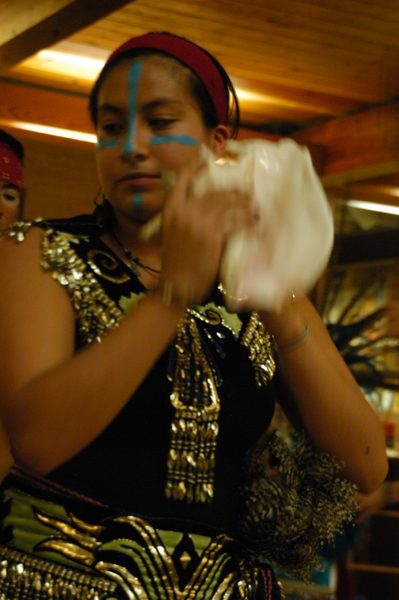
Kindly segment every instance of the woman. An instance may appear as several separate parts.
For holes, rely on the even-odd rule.
[[[7,228],[22,215],[22,211],[24,195],[23,171],[24,151],[23,145],[19,141],[6,131],[0,129],[0,233]],[[12,464],[12,459],[8,439],[2,423],[0,421],[0,481]]]
[[[25,590],[23,578],[44,587],[79,585],[80,597],[179,598],[280,598],[273,572],[236,539],[240,484],[245,455],[267,429],[274,411],[275,365],[270,333],[276,343],[280,376],[289,402],[317,448],[336,457],[343,464],[342,475],[365,491],[375,489],[386,475],[385,444],[378,420],[363,398],[306,298],[287,299],[281,314],[228,314],[217,284],[218,269],[225,239],[234,232],[255,222],[248,197],[238,192],[214,192],[187,202],[190,181],[199,168],[199,145],[206,144],[217,157],[222,155],[228,135],[228,120],[234,119],[238,109],[230,80],[217,62],[201,48],[177,36],[163,33],[134,37],[112,54],[95,85],[89,103],[98,138],[97,163],[105,201],[93,214],[66,221],[26,225],[13,232],[24,243],[4,243],[1,278],[3,310],[10,317],[0,323],[1,346],[9,348],[2,367],[0,396],[16,462],[24,469],[7,477],[3,494],[7,500],[2,539],[10,589]],[[162,212],[162,232],[151,239],[143,239],[142,226]],[[17,560],[25,574],[15,574]],[[176,182],[170,187],[171,172]]]

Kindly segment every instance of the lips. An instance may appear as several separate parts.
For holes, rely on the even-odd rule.
[[[118,179],[118,183],[122,183],[125,182],[130,183],[133,185],[147,185],[161,178],[159,175],[145,172],[136,172],[134,173],[130,173],[123,176]]]

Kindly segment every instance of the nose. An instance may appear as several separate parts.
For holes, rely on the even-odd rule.
[[[128,76],[128,85],[127,89],[128,101],[128,108],[127,112],[128,120],[128,126],[123,146],[123,155],[130,158],[132,157],[136,158],[144,156],[148,153],[148,142],[146,133],[144,123],[140,122],[138,110],[138,93],[142,66],[140,61],[134,60],[130,68]]]
[[[129,159],[142,159],[147,157],[149,153],[150,141],[150,133],[147,129],[144,124],[140,124],[139,119],[135,116],[130,119],[128,127],[122,148],[123,157]]]

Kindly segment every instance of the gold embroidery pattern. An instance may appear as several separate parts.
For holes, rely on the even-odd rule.
[[[166,497],[176,500],[183,500],[199,502],[211,502],[213,498],[213,488],[216,444],[218,432],[218,418],[220,407],[220,401],[214,375],[204,352],[197,324],[194,318],[187,314],[178,328],[175,344],[176,356],[176,364],[171,401],[175,410],[171,426],[171,437],[167,468]]]
[[[238,337],[242,326],[242,322],[238,315],[233,313],[229,313],[224,306],[217,306],[213,301],[203,306],[188,307],[188,312],[202,321],[208,324],[218,326],[216,325],[221,325],[232,333],[236,339]]]
[[[196,600],[200,598],[230,598],[234,590],[239,590],[242,600],[252,598],[256,589],[257,569],[240,560],[236,565],[231,557],[231,547],[234,542],[229,536],[221,534],[212,539],[200,555],[193,558],[194,564],[186,583],[182,583],[176,568],[176,561],[166,548],[156,530],[140,518],[134,516],[116,517],[115,522],[125,525],[125,536],[102,546],[104,551],[112,551],[114,556],[118,552],[124,555],[124,559],[118,562],[100,561],[95,565],[98,570],[107,575],[121,586],[126,594],[134,592],[136,598],[150,600],[154,599],[167,600]],[[142,566],[141,573],[146,573],[146,577],[133,576],[129,564],[129,559],[134,563],[139,562]]]
[[[131,292],[129,296],[120,296],[118,301],[118,305],[125,315],[135,308],[140,301],[145,297],[145,292]]]
[[[11,489],[8,495],[12,500],[8,526],[15,524],[14,543],[18,541],[19,522],[21,514],[27,519],[37,541],[32,551],[0,546],[0,590],[10,594],[5,598],[77,598],[89,600],[100,600],[122,598],[137,598],[143,600],[196,600],[200,598],[230,598],[233,593],[243,600],[253,598],[256,592],[259,571],[252,558],[233,558],[237,552],[237,545],[234,539],[223,533],[213,538],[156,530],[145,520],[136,516],[128,515],[105,519],[99,523],[85,523],[61,505],[39,499]],[[37,595],[29,596],[30,590],[34,590]],[[40,511],[34,508],[36,504],[40,505]]]
[[[266,332],[262,323],[257,313],[252,313],[248,324],[243,334],[241,342],[244,347],[248,350],[250,359],[254,368],[256,385],[260,388],[268,384],[274,375],[276,367],[273,351],[272,337]]]
[[[43,240],[43,252],[42,267],[46,270],[51,272],[52,277],[68,290],[74,308],[79,318],[79,330],[83,340],[87,343],[100,340],[109,329],[117,325],[123,316],[122,312],[103,290],[96,279],[87,268],[83,260],[78,257],[62,233],[51,230],[45,230]]]
[[[95,273],[105,279],[114,283],[119,284],[124,283],[130,280],[130,276],[126,273],[121,273],[117,275],[112,274],[112,271],[116,271],[119,264],[119,261],[109,253],[102,250],[94,249],[90,249],[87,254],[88,263]]]
[[[203,346],[195,318],[214,325],[224,324],[235,336],[239,333],[224,323],[224,316],[217,311],[216,307],[199,312],[196,308],[190,308],[178,329],[175,345],[176,361],[171,402],[175,410],[171,426],[171,436],[167,467],[167,479],[165,493],[168,499],[192,502],[211,502],[214,495],[215,454],[219,428],[218,421],[220,402],[217,379]],[[266,332],[257,314],[253,313],[243,334],[241,343],[247,350],[254,369],[256,385],[260,388],[268,384],[274,375],[276,366],[273,355],[271,338]]]
[[[92,531],[89,530],[89,526],[82,521],[75,518],[73,514],[69,514],[70,523],[60,519],[55,518],[37,510],[36,509],[35,514],[36,519],[43,525],[57,531],[60,538],[68,538],[69,541],[64,541],[58,537],[50,537],[36,545],[36,550],[53,551],[57,553],[63,554],[66,558],[74,560],[82,564],[89,566],[93,565],[94,557],[93,553],[99,545],[96,538],[90,535],[94,533],[97,535],[101,532],[103,528],[99,526],[95,528],[91,527]]]

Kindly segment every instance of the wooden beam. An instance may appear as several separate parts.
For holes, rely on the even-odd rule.
[[[326,188],[339,190],[338,196],[348,197],[348,191],[355,183],[399,172],[399,102],[385,107],[335,120],[319,126],[303,130],[292,137],[299,143],[308,147],[316,169],[321,177]],[[11,121],[22,121],[93,133],[88,113],[86,95],[51,90],[0,78],[0,121],[4,126]],[[243,128],[238,139],[258,138],[277,140],[279,137]],[[377,189],[370,188],[370,197]],[[385,201],[380,193],[379,201]]]
[[[88,97],[84,94],[74,94],[21,83],[14,81],[0,78],[0,123],[6,124],[14,122],[13,128],[16,121],[32,123],[90,133],[94,132],[90,121],[88,109]],[[239,133],[238,139],[247,139],[254,138],[272,140],[278,140],[279,136],[242,128]],[[40,133],[32,136],[39,139]]]
[[[318,144],[326,148],[325,161],[322,180],[327,187],[332,187],[399,172],[399,102],[385,106],[373,109],[327,122],[321,125],[302,130],[293,136],[296,141],[305,144]]]
[[[394,187],[390,185],[376,184],[371,184],[366,181],[364,182],[354,183],[348,186],[345,198],[361,199],[366,201],[370,201],[375,203],[395,205],[399,207],[399,194],[398,196],[399,186]]]
[[[41,2],[33,2],[29,0],[20,0],[12,2],[3,2],[0,8],[0,21],[2,25],[0,32],[0,74],[4,74],[13,66],[42,49],[52,45],[114,11],[127,4],[129,0],[49,0]]]
[[[76,95],[8,82],[0,79],[0,121],[4,124],[14,121],[33,123],[89,133],[93,133],[87,106],[88,101],[85,96]]]
[[[75,94],[26,85],[8,80],[0,80],[0,124],[6,127],[18,128],[15,122],[26,122],[61,128],[88,133],[93,133],[88,111],[88,100],[85,95]],[[319,174],[323,172],[325,157],[325,149],[319,145],[310,143],[308,146],[315,169]],[[262,139],[277,141],[281,137],[249,129],[241,128],[237,139]],[[29,133],[29,137],[40,139],[40,134]]]

